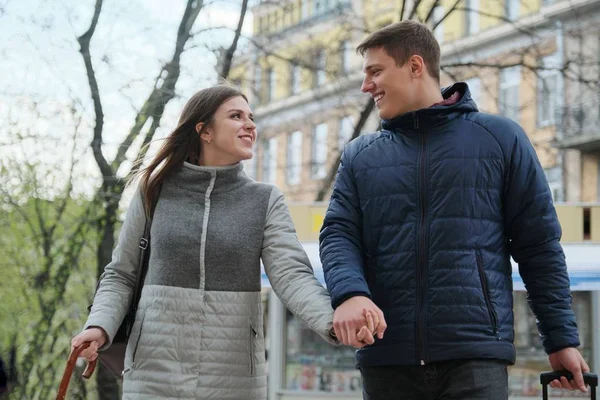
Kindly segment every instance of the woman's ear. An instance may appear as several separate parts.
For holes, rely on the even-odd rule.
[[[197,124],[195,128],[197,133],[199,134],[201,139],[208,143],[211,143],[212,139],[210,131],[208,129],[204,129],[206,125],[202,122],[201,122]]]

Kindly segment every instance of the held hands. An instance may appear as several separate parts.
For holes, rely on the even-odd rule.
[[[574,380],[569,382],[564,376],[560,380],[555,380],[550,383],[550,386],[554,388],[559,388],[573,390],[578,389],[585,393],[587,389],[583,379],[582,372],[590,372],[589,367],[579,352],[576,348],[570,347],[551,354],[549,356],[550,365],[554,371],[566,370],[572,373]]]
[[[90,342],[90,346],[88,348],[81,352],[80,357],[85,359],[89,362],[95,360],[98,356],[98,349],[104,345],[107,341],[107,337],[106,333],[102,328],[96,327],[92,327],[87,329],[75,336],[72,340],[71,344],[72,348],[76,348],[85,342]]]
[[[381,340],[387,327],[383,313],[369,298],[362,296],[357,296],[349,299],[336,308],[334,315],[334,320],[333,325],[336,336],[343,344],[357,348],[361,348],[374,343],[374,338],[375,334]]]

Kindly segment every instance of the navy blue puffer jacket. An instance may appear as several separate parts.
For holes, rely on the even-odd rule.
[[[357,352],[357,365],[417,365],[432,362],[472,358],[491,358],[514,362],[512,285],[510,255],[517,262],[535,314],[545,350],[550,353],[566,347],[579,345],[577,326],[571,307],[570,284],[560,240],[561,232],[544,172],[526,135],[518,124],[506,118],[478,112],[465,83],[458,83],[443,92],[445,99],[459,90],[461,100],[450,106],[439,105],[405,114],[383,123],[383,131],[358,137],[345,148],[320,236],[320,254],[334,309],[352,296],[367,295],[384,313],[388,326],[383,339]]]

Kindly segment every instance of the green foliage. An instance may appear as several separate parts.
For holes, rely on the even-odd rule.
[[[17,201],[6,196],[0,208],[0,252],[3,256],[0,262],[0,351],[8,363],[8,351],[12,345],[16,345],[18,382],[9,398],[20,399],[47,399],[53,396],[60,380],[70,348],[70,338],[81,329],[87,315],[87,306],[91,301],[96,281],[96,252],[97,234],[93,228],[95,204],[84,199],[58,198],[50,200],[31,197]],[[72,398],[93,398],[82,393],[81,386],[74,377],[72,381]],[[86,385],[88,393],[95,393],[92,382]]]

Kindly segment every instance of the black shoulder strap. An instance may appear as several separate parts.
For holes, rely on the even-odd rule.
[[[143,235],[140,239],[139,244],[140,251],[139,253],[137,274],[136,279],[136,283],[134,288],[132,302],[126,318],[129,322],[127,329],[127,337],[129,337],[138,307],[139,301],[140,300],[145,278],[148,268],[150,249],[150,234],[154,210],[160,194],[160,187],[155,202],[155,203],[151,208],[149,218],[147,215]]]

